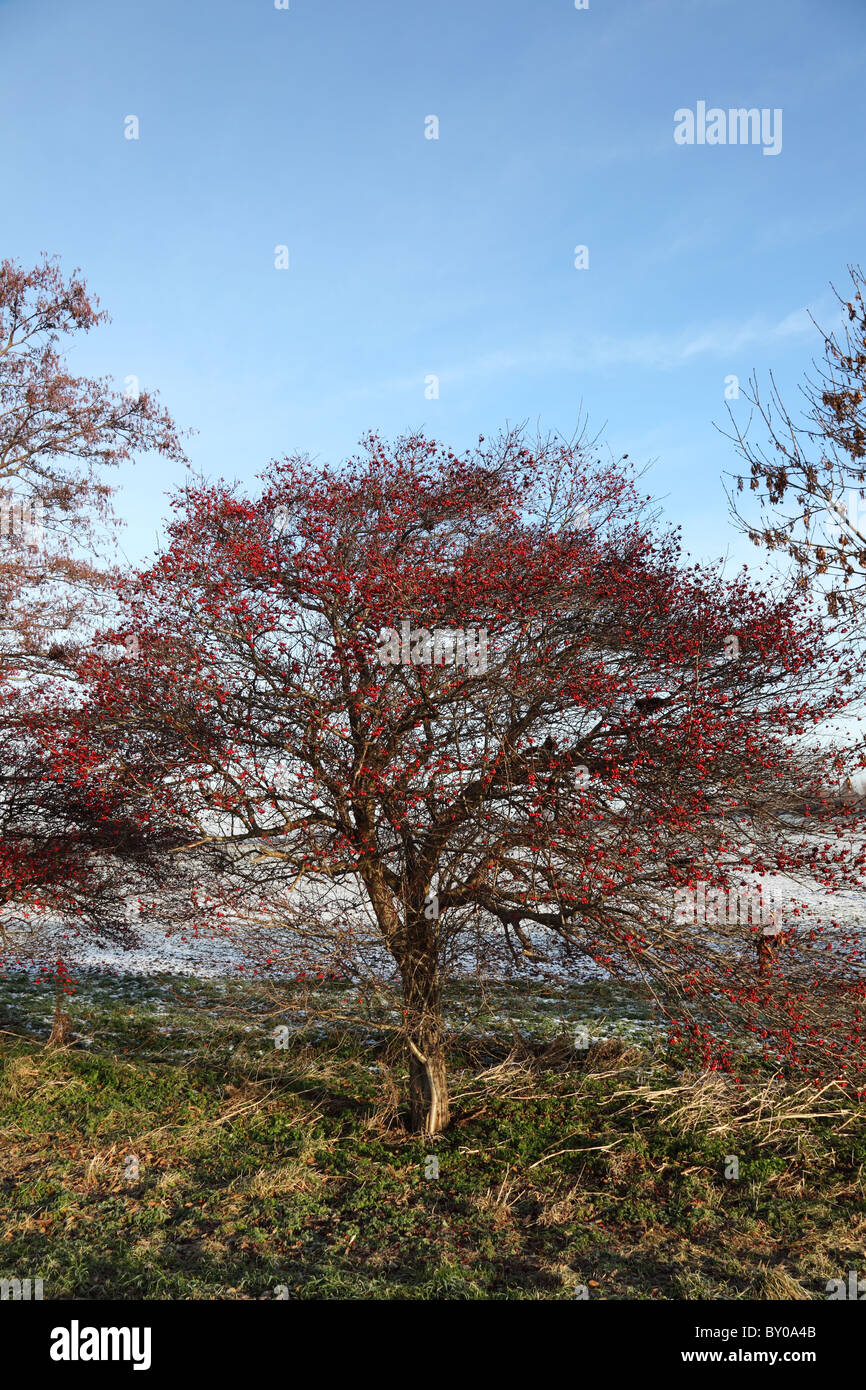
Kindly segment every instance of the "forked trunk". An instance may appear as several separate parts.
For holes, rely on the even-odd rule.
[[[408,1047],[410,1111],[412,1130],[433,1135],[445,1129],[451,1119],[442,1023],[441,990],[434,962],[416,958],[403,972],[406,1038]]]

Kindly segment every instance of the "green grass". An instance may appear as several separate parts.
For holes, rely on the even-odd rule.
[[[571,1298],[579,1284],[603,1299],[824,1298],[826,1281],[863,1264],[865,1111],[833,1095],[798,1095],[777,1084],[762,1095],[717,1076],[679,1071],[654,1038],[644,1001],[601,985],[493,991],[482,1000],[468,985],[449,996],[454,1121],[435,1142],[407,1134],[401,1117],[404,1076],[384,1017],[353,1028],[325,1028],[308,1016],[275,1013],[274,1000],[257,984],[103,977],[86,975],[70,1005],[78,1038],[69,1050],[44,1051],[52,1003],[49,990],[19,974],[0,981],[3,1034],[0,1049],[0,1277],[43,1277],[46,1298],[273,1298],[281,1287],[290,1298]],[[317,1001],[348,1014],[351,991],[322,984]],[[271,1030],[291,1016],[295,1027],[288,1050],[275,1048]],[[573,1033],[582,1025],[597,1039],[586,1058],[574,1055]],[[725,1179],[726,1155],[739,1157],[739,1180]],[[439,1177],[425,1177],[431,1155],[439,1161]]]

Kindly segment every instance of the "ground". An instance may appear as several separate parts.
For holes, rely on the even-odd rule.
[[[564,990],[498,988],[481,1003],[469,984],[448,996],[455,1122],[436,1142],[406,1134],[401,1111],[404,1076],[386,1029],[315,1026],[297,1015],[301,995],[281,995],[282,1007],[257,983],[85,974],[70,1005],[76,1036],[71,1047],[46,1052],[52,991],[20,971],[1,979],[0,1277],[42,1277],[45,1299],[362,1298],[467,1299],[656,1299],[826,1299],[826,1282],[863,1266],[866,1112],[837,1095],[764,1082],[739,1089],[730,1077],[688,1072],[644,1023],[645,1004],[594,982]],[[348,985],[321,984],[315,998],[349,1014]],[[289,1022],[288,1047],[275,1047],[274,1027]],[[574,1051],[575,1035],[588,1025],[589,1051]],[[740,1177],[726,1177],[736,1156]]]

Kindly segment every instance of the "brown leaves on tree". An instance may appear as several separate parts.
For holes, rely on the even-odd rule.
[[[747,480],[751,491],[758,494],[760,518],[741,512],[732,500],[732,514],[754,544],[786,553],[794,562],[803,586],[816,579],[831,617],[846,615],[861,619],[866,598],[866,300],[866,278],[860,266],[848,266],[854,292],[847,301],[834,290],[845,320],[841,333],[822,334],[824,357],[814,380],[807,377],[800,390],[807,408],[797,419],[787,409],[771,374],[769,397],[762,398],[756,379],[744,393],[751,408],[746,425],[737,424],[730,406],[731,432],[724,431],[749,469],[747,475],[735,475],[736,491],[741,493]],[[765,438],[757,440],[751,431],[756,424]]]
[[[29,271],[8,260],[0,263],[0,538],[0,671],[21,676],[38,666],[48,643],[91,623],[110,576],[96,558],[113,524],[107,471],[139,453],[152,450],[180,462],[184,457],[177,428],[152,393],[143,392],[134,399],[118,392],[108,380],[71,375],[64,362],[65,341],[108,321],[77,271],[65,279],[56,260],[48,257]]]

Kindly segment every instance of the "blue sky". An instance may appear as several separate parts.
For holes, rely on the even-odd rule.
[[[565,0],[295,0],[283,11],[270,0],[151,0],[132,6],[109,0],[0,0],[0,254],[29,264],[45,249],[80,267],[114,320],[74,350],[75,368],[156,387],[180,425],[199,431],[188,447],[197,469],[252,481],[272,457],[300,451],[337,463],[371,426],[388,435],[419,427],[461,450],[499,426],[524,420],[571,434],[583,409],[614,451],[654,465],[646,480],[696,558],[759,559],[728,522],[720,474],[735,463],[732,448],[712,426],[725,423],[724,378],[774,371],[788,398],[821,345],[806,311],[829,323],[835,310],[828,282],[845,287],[847,262],[866,262],[866,187],[863,152],[866,6],[859,0],[591,0],[586,11]],[[755,145],[677,145],[673,113],[698,104],[783,110],[782,149],[773,157]],[[150,459],[124,472],[117,507],[129,524],[123,546],[134,560],[151,550],[181,470]],[[574,268],[575,246],[589,247],[589,268]],[[425,378],[439,377],[439,400],[425,399]],[[289,246],[289,270],[274,268],[279,245]],[[125,139],[124,121],[139,118],[139,140]],[[439,139],[424,138],[429,115],[439,118]]]

